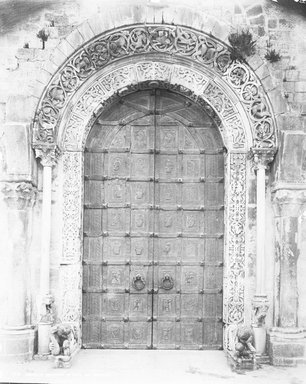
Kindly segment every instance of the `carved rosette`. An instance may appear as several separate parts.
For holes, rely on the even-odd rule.
[[[192,62],[200,64],[202,68],[211,70],[221,81],[229,85],[247,113],[254,137],[255,148],[270,148],[276,146],[276,139],[274,123],[269,102],[263,91],[259,80],[246,64],[231,61],[229,48],[221,42],[206,34],[189,28],[163,24],[149,24],[141,26],[130,26],[102,34],[82,47],[70,58],[65,63],[54,76],[52,81],[46,90],[39,104],[33,131],[33,145],[41,144],[48,145],[56,142],[55,134],[57,126],[62,114],[71,98],[85,81],[102,69],[119,59],[126,58],[141,54],[162,54],[174,57],[188,59]],[[121,84],[125,86],[133,83],[124,84],[125,74],[116,78],[112,74],[105,83],[106,99],[114,97],[111,90]],[[201,75],[187,74],[183,83],[177,87],[179,91],[193,91],[192,84],[195,80],[201,84]],[[145,72],[150,78],[154,77],[161,80],[169,75],[167,65],[164,69],[160,66]],[[231,106],[225,104],[224,113],[229,116],[231,112]],[[128,66],[121,71],[129,72]],[[214,93],[212,84],[209,91]]]
[[[39,158],[41,163],[44,167],[53,167],[57,162],[60,152],[57,146],[55,145],[39,145],[35,146],[35,154],[36,158]]]
[[[19,210],[23,210],[29,208],[33,206],[35,202],[37,193],[37,188],[29,182],[20,182],[22,183],[14,182],[8,182],[3,184],[1,190],[3,197],[3,199],[6,203],[9,208]]]

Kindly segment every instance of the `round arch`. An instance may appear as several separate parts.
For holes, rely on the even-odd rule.
[[[270,103],[257,76],[246,63],[231,61],[229,47],[213,37],[190,28],[170,25],[147,24],[128,26],[99,35],[80,48],[63,64],[52,78],[40,99],[33,128],[33,146],[36,151],[45,151],[59,147],[62,153],[58,166],[62,179],[62,249],[60,273],[61,296],[58,310],[62,320],[76,323],[80,326],[82,313],[81,272],[82,249],[83,153],[87,135],[96,117],[104,107],[122,95],[149,87],[163,87],[186,96],[208,110],[217,123],[227,150],[225,174],[226,179],[224,280],[223,287],[224,295],[223,320],[227,331],[232,324],[245,322],[245,294],[244,287],[246,243],[245,230],[247,223],[247,158],[249,150],[273,153],[277,146],[275,123]],[[228,344],[227,332],[225,332],[225,348]]]

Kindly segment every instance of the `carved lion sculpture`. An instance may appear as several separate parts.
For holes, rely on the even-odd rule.
[[[58,355],[66,356],[70,356],[77,347],[77,334],[70,324],[59,324],[51,328],[50,341],[49,348],[53,356],[60,356]]]
[[[242,325],[244,326],[239,326],[237,330],[235,347],[236,353],[238,358],[249,358],[253,357],[256,351],[253,344],[254,337],[252,328],[250,326],[246,326]]]

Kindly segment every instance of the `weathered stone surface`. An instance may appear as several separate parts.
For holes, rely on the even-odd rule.
[[[298,81],[300,82],[296,82],[295,85],[295,91],[298,92],[304,92],[305,94],[306,90],[306,81]]]
[[[246,13],[249,17],[254,16],[256,16],[262,13],[263,11],[262,7],[259,5],[257,5],[251,8],[247,9]]]
[[[282,180],[292,182],[296,182],[302,179],[302,172],[303,150],[303,144],[306,140],[306,135],[302,133],[300,134],[288,132],[289,133],[284,134],[283,140],[282,155],[282,170],[280,175]]]
[[[305,336],[301,330],[295,329],[291,329],[275,328],[269,331],[268,345],[270,358],[273,365],[284,366],[295,366],[299,363],[306,363],[306,341]]]
[[[29,96],[20,95],[16,94],[18,95],[13,95],[9,96],[7,101],[6,108],[6,122],[22,122],[29,123],[32,121],[34,113],[37,103],[37,99]]]
[[[23,363],[32,360],[34,348],[34,330],[30,327],[22,329],[2,330],[0,328],[0,360],[3,362],[14,362]]]
[[[84,39],[82,35],[81,34],[78,29],[76,29],[70,33],[66,38],[66,41],[75,49],[76,49],[84,43]]]
[[[30,179],[32,171],[31,160],[31,153],[29,131],[29,126],[13,124],[3,126],[3,133],[0,142],[0,179],[13,178],[11,179],[21,178]]]

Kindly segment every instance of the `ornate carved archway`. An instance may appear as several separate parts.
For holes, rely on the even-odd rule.
[[[230,51],[226,45],[206,34],[184,27],[151,24],[130,26],[102,34],[79,49],[55,74],[45,91],[38,106],[33,129],[33,146],[36,150],[37,156],[43,159],[52,158],[58,147],[63,152],[58,164],[63,177],[62,186],[63,203],[62,208],[63,222],[60,279],[62,296],[59,311],[62,320],[80,324],[81,310],[82,208],[82,172],[84,143],[93,122],[102,109],[120,95],[149,87],[163,87],[182,94],[197,102],[213,116],[220,130],[228,152],[225,171],[227,180],[226,205],[224,300],[224,322],[226,326],[244,321],[244,278],[245,256],[246,201],[247,179],[246,173],[247,153],[251,149],[258,154],[273,154],[277,145],[275,124],[270,104],[257,77],[247,65],[230,59]]]

